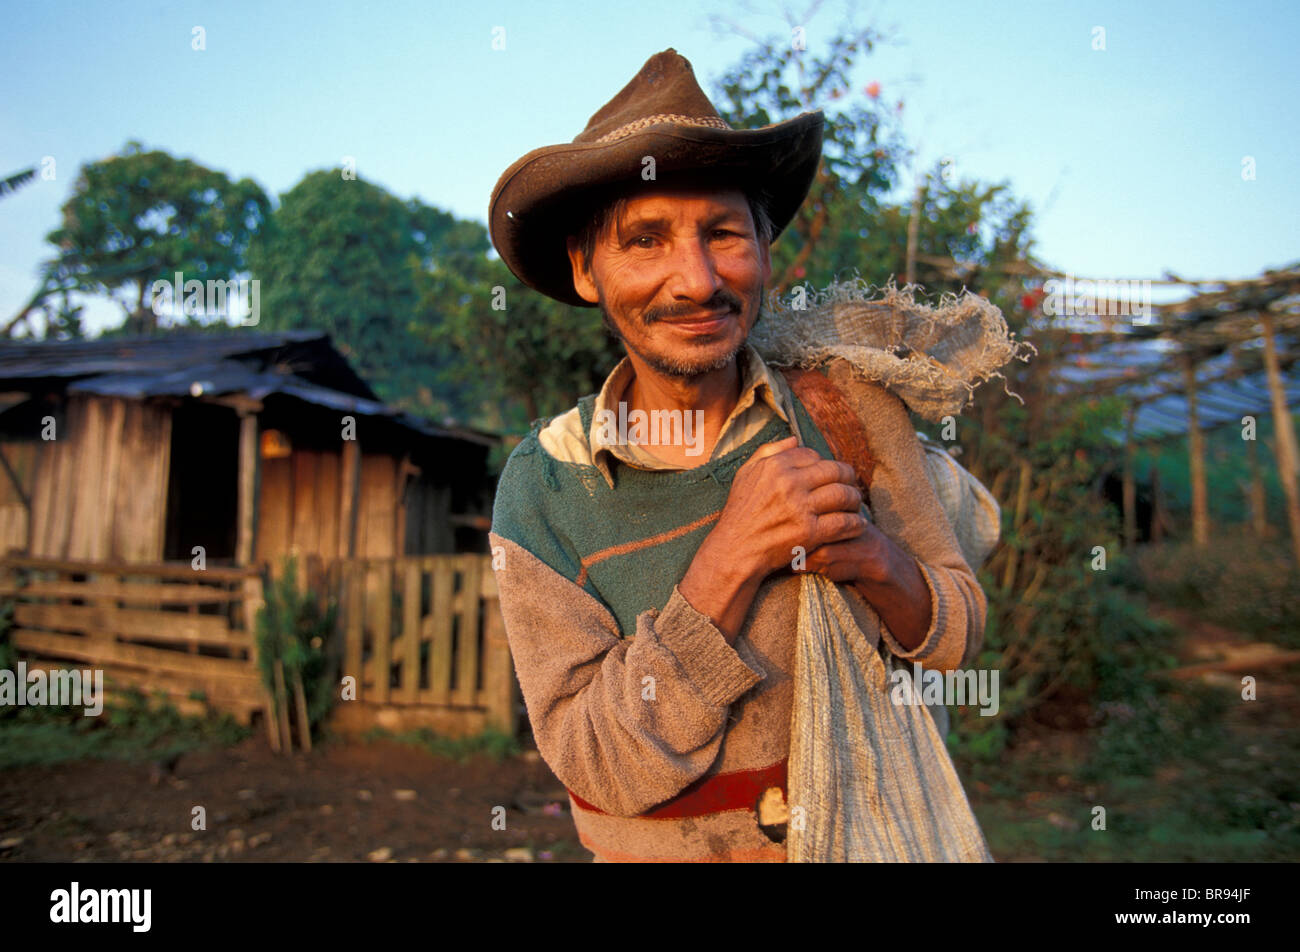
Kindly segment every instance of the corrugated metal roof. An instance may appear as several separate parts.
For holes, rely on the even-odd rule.
[[[336,411],[392,421],[396,425],[430,437],[458,439],[492,446],[499,438],[467,427],[433,424],[384,405],[330,343],[328,336],[315,331],[290,331],[272,334],[168,335],[162,337],[53,342],[0,343],[0,388],[18,389],[37,381],[58,382],[70,392],[136,399],[165,396],[215,397],[242,393],[258,401],[277,394]]]
[[[9,341],[0,343],[0,380],[45,378],[74,378],[96,374],[167,370],[242,355],[253,355],[311,341],[328,341],[328,336],[316,331],[288,331],[276,333],[196,334],[174,333],[153,337],[101,338],[90,340],[48,341]]]
[[[1112,392],[1128,400],[1141,401],[1134,419],[1134,434],[1137,439],[1158,439],[1187,433],[1189,427],[1184,371],[1171,349],[1155,340],[1116,343],[1096,349],[1077,364],[1063,364],[1059,369],[1060,393],[1078,392],[1078,388],[1113,381],[1119,384]],[[1265,371],[1248,372],[1227,380],[1218,379],[1242,365],[1230,350],[1199,362],[1196,368],[1198,425],[1204,430],[1231,424],[1241,425],[1242,416],[1270,416],[1272,407]],[[1281,372],[1288,407],[1300,406],[1300,362]],[[1110,435],[1122,442],[1122,430]]]

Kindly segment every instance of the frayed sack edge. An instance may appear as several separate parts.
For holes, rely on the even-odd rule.
[[[1014,340],[1000,309],[984,298],[963,289],[962,294],[943,293],[936,307],[916,299],[925,289],[913,284],[898,288],[892,280],[878,289],[858,277],[810,291],[799,309],[775,294],[769,294],[763,317],[751,333],[750,342],[773,366],[815,367],[835,358],[845,359],[862,379],[884,386],[902,399],[908,408],[931,423],[959,413],[974,400],[975,387],[992,377],[1002,379],[1004,392],[1024,405],[1022,397],[1010,390],[1001,369],[1014,359],[1026,362],[1038,352],[1030,342]],[[946,361],[935,356],[951,346],[957,350]]]

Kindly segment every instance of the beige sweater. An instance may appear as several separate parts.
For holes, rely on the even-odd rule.
[[[497,573],[502,610],[515,666],[540,754],[568,789],[580,841],[603,861],[785,861],[780,833],[760,828],[757,807],[766,790],[785,790],[800,582],[793,574],[773,575],[761,586],[734,646],[678,593],[675,585],[725,502],[725,485],[697,519],[684,482],[644,485],[657,474],[626,473],[611,491],[579,452],[560,460],[545,452],[535,434],[517,448],[501,478],[491,542],[503,566]],[[902,402],[879,386],[862,383],[841,363],[828,370],[866,427],[877,464],[868,499],[876,525],[916,559],[930,590],[932,625],[918,649],[904,650],[854,588],[844,588],[863,631],[873,642],[882,637],[896,656],[942,672],[973,659],[982,641],[987,599],[966,562],[926,475],[921,447]],[[635,614],[635,630],[623,630],[616,616],[628,616],[629,591],[663,591],[662,601]],[[719,483],[760,445],[751,439],[728,466],[718,466]],[[635,498],[632,511],[617,508],[623,497]],[[759,441],[781,436],[769,430]]]

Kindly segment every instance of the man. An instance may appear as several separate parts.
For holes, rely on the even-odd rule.
[[[628,352],[597,395],[534,430],[514,451],[499,482],[491,540],[502,566],[496,574],[508,638],[539,752],[568,790],[580,839],[599,861],[784,861],[781,830],[759,810],[785,792],[801,570],[819,572],[844,585],[863,632],[901,657],[940,671],[957,667],[980,647],[986,602],[927,479],[920,446],[901,400],[834,364],[826,371],[867,431],[876,466],[865,501],[852,466],[834,459],[824,435],[784,380],[746,344],[771,273],[769,247],[805,198],[820,159],[823,115],[814,113],[758,130],[730,131],[699,88],[687,61],[671,50],[655,55],[572,143],[532,151],[509,168],[494,190],[489,214],[493,240],[505,263],[525,283],[563,302],[599,307]],[[640,420],[683,421],[667,443],[618,432],[641,411]],[[792,436],[791,413],[805,444]]]

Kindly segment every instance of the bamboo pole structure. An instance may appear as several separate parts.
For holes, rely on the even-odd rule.
[[[1192,521],[1194,542],[1199,548],[1208,545],[1209,528],[1208,499],[1205,470],[1204,447],[1204,436],[1200,428],[1197,413],[1197,386],[1195,376],[1195,363],[1192,354],[1184,354],[1183,363],[1188,420],[1189,457],[1192,497]]]
[[[914,284],[915,276],[915,267],[919,234],[919,225],[922,208],[922,201],[924,190],[924,183],[918,181],[911,209],[908,226],[905,266],[905,284]]]
[[[1295,434],[1282,383],[1276,350],[1275,331],[1272,315],[1265,311],[1259,313],[1265,347],[1265,363],[1276,433],[1275,448],[1279,476],[1286,499],[1288,521],[1296,565],[1300,568],[1300,489],[1297,485],[1298,454]]]

